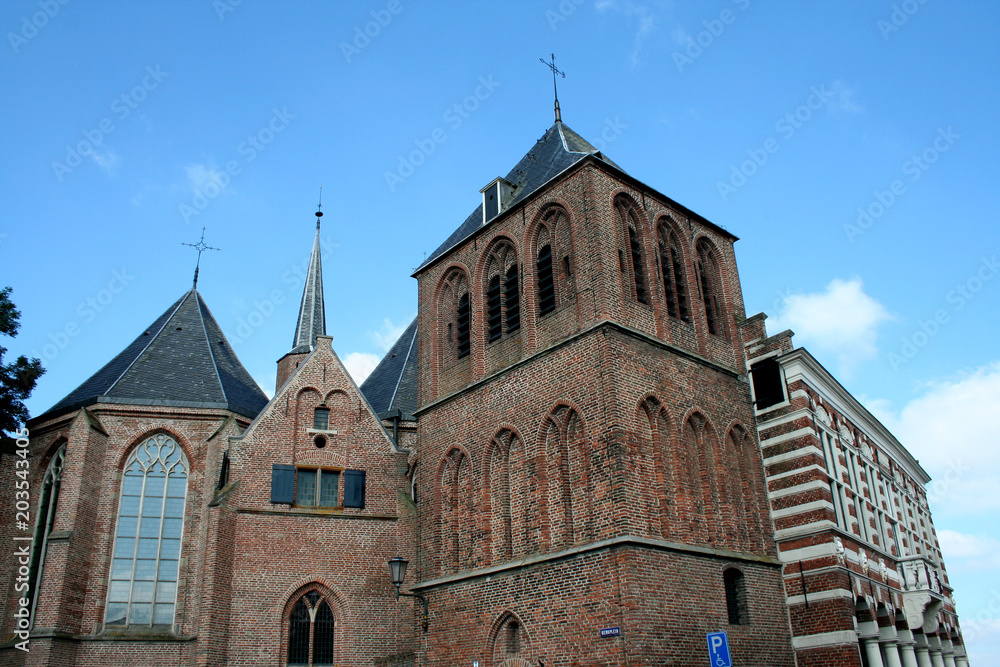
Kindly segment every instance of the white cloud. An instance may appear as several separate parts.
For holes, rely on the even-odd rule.
[[[111,176],[116,176],[117,169],[121,162],[121,158],[117,153],[110,149],[102,151],[95,149],[88,154],[94,162]]]
[[[858,114],[863,113],[864,109],[862,105],[855,99],[856,89],[848,87],[843,81],[838,79],[833,82],[830,86],[835,95],[835,107],[844,112]]]
[[[343,363],[353,379],[359,385],[363,382],[374,369],[380,361],[380,357],[374,354],[359,352],[352,352],[343,357]]]
[[[832,280],[823,292],[808,294],[791,294],[784,297],[778,306],[779,312],[768,322],[768,330],[774,333],[791,328],[796,335],[796,343],[821,355],[825,353],[835,355],[841,376],[849,377],[860,363],[876,356],[878,351],[876,344],[878,326],[892,317],[881,303],[864,293],[862,279],[855,277],[847,281],[836,279]]]
[[[972,561],[982,565],[982,569],[995,570],[1000,569],[1000,540],[989,536],[964,534],[950,529],[938,530],[939,541],[946,563],[953,566],[956,561]]]
[[[595,4],[597,11],[615,11],[622,14],[628,19],[631,25],[634,19],[638,26],[630,56],[631,65],[634,67],[640,64],[640,53],[644,44],[648,39],[658,28],[658,21],[653,8],[648,4],[635,3],[628,0],[598,0]],[[674,35],[675,40],[678,35]]]
[[[376,331],[370,331],[369,335],[374,341],[377,346],[383,353],[388,351],[404,332],[410,321],[408,320],[401,324],[393,324],[387,317],[383,322],[381,329]]]
[[[963,373],[952,379],[924,384],[922,394],[908,403],[896,414],[879,407],[879,418],[914,456],[933,479],[928,488],[933,511],[959,515],[984,514],[992,518],[1000,509],[1000,450],[997,446],[997,425],[1000,421],[1000,362],[995,362],[971,372]]]
[[[205,192],[205,188],[210,185],[222,191],[226,189],[230,179],[228,174],[224,174],[221,170],[216,167],[214,163],[210,162],[206,164],[196,164],[188,165],[185,169],[188,186],[193,194],[201,193]]]

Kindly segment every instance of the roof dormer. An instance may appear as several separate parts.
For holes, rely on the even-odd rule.
[[[482,226],[494,218],[506,208],[513,199],[516,186],[512,183],[502,177],[497,177],[481,190],[483,197],[483,204],[482,209],[483,213]]]

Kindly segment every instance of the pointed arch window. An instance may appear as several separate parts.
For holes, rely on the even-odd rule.
[[[660,223],[659,232],[659,256],[668,316],[687,322],[691,322],[686,283],[677,235],[665,224]]]
[[[620,251],[620,262],[626,289],[637,302],[644,304],[648,303],[644,262],[641,239],[639,219],[633,207],[624,198],[620,198],[614,203],[624,232],[627,247],[624,251]]]
[[[487,337],[490,342],[498,340],[505,334],[513,333],[519,329],[520,321],[519,287],[518,282],[518,267],[513,246],[507,242],[502,242],[493,249],[487,264],[486,274],[489,278],[486,293],[487,317]]]
[[[705,310],[706,320],[709,333],[715,335],[725,335],[721,287],[721,279],[715,253],[711,245],[703,238],[698,243],[696,248],[698,257],[697,266],[698,278]]]
[[[335,619],[327,599],[318,591],[314,589],[301,596],[293,606],[289,618],[288,647],[288,666],[331,667],[334,663],[334,641]]]
[[[53,527],[66,451],[65,443],[57,451],[49,463],[44,477],[36,517],[36,525],[33,539],[29,570],[27,598],[31,601],[31,618],[33,623],[43,571],[49,536]]]
[[[177,442],[166,434],[157,434],[136,447],[124,466],[105,616],[106,626],[171,626],[174,621],[183,524],[189,467],[187,459]]]

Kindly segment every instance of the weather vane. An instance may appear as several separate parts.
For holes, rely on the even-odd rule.
[[[557,74],[565,78],[565,73],[557,69],[555,65],[555,58],[554,54],[551,54],[551,62],[546,61],[540,57],[540,61],[552,70],[555,102],[554,111],[555,109],[555,121],[561,122],[561,114],[557,91],[556,78]]]
[[[200,265],[200,258],[202,253],[206,250],[220,250],[219,248],[211,247],[204,243],[205,227],[203,227],[201,238],[197,244],[182,243],[182,245],[192,247],[198,250],[198,257],[194,274],[193,289],[196,289]]]
[[[318,210],[315,214],[317,223],[317,230],[320,226],[320,220],[323,215],[321,208],[322,206],[322,191],[323,187],[321,183],[320,187],[319,196]]]

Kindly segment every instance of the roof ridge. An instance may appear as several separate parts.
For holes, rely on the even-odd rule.
[[[396,396],[404,374],[406,366],[412,352],[413,346],[417,337],[416,328],[413,335],[411,338],[409,347],[406,356],[403,360],[401,370],[389,402],[389,407],[391,408],[395,401]],[[415,318],[411,325],[417,325],[417,318]]]
[[[102,394],[107,396],[143,355],[166,328],[168,324],[183,305],[192,292],[196,292],[195,288],[192,288],[178,301],[176,307],[166,318],[158,331],[151,337],[149,341],[135,356],[129,364],[114,381]]]
[[[229,404],[229,398],[224,384],[219,373],[219,364],[214,352],[207,329],[203,312],[201,307],[203,303],[199,293],[196,292],[196,304],[198,315],[204,337],[212,362],[212,366],[223,397],[226,403]],[[207,310],[207,303],[205,307]]]

